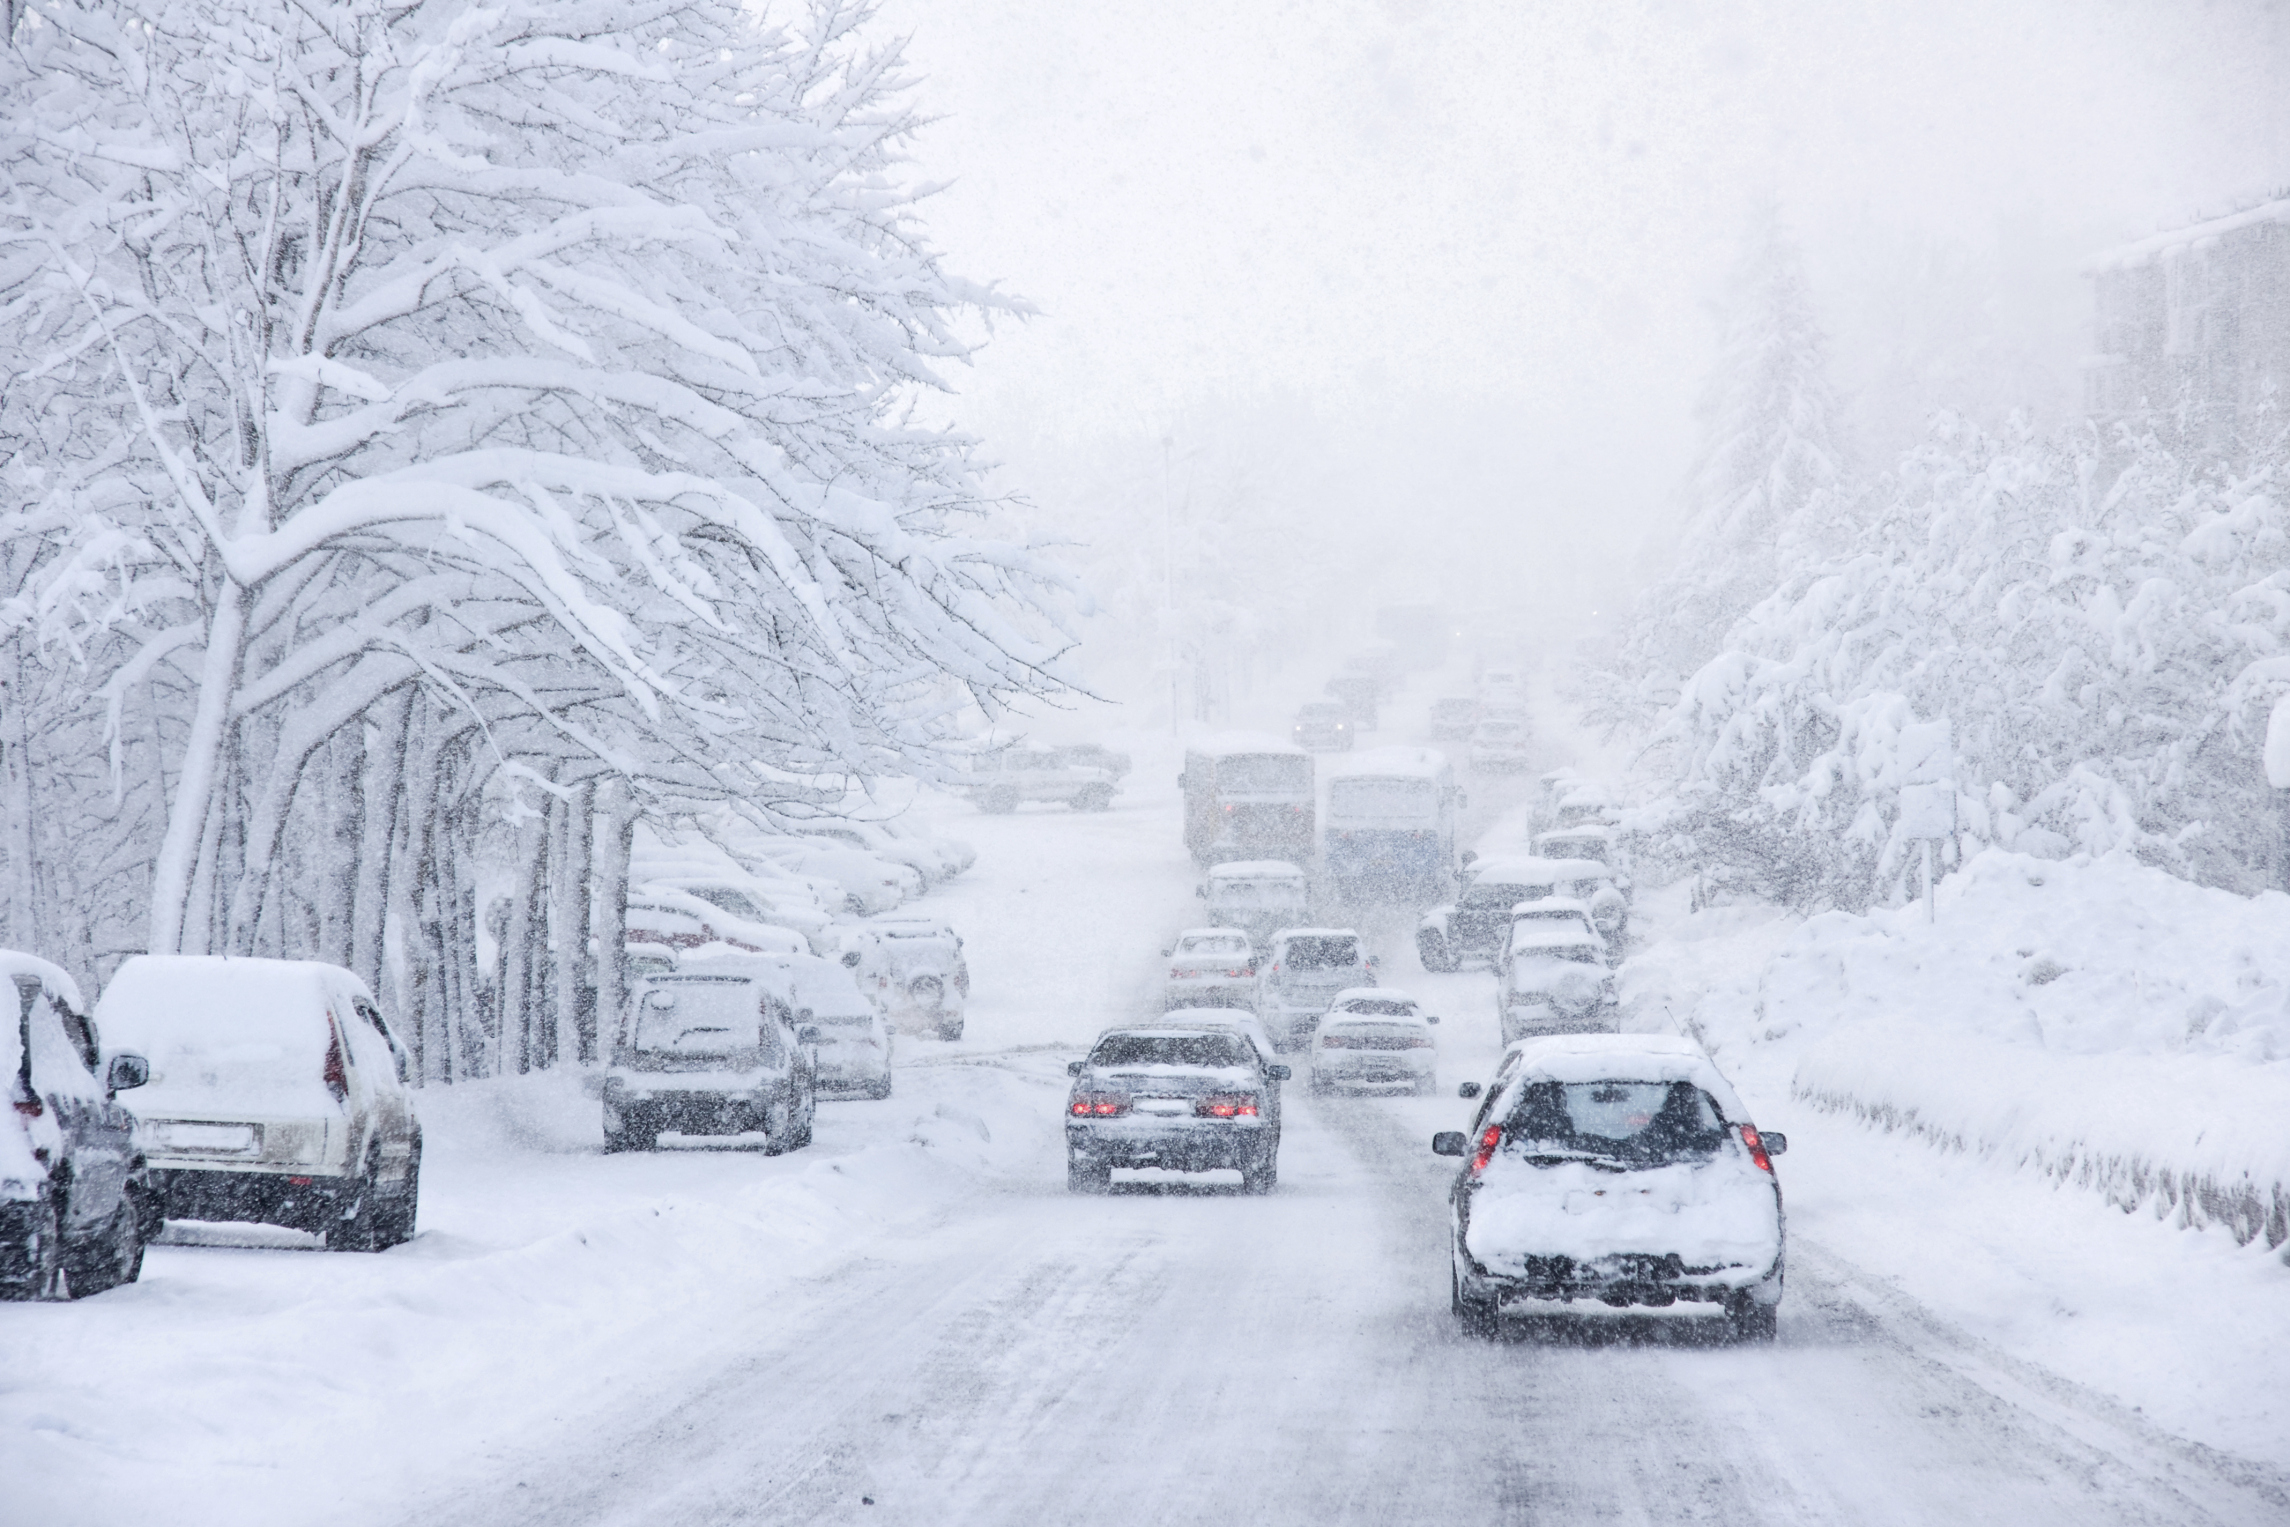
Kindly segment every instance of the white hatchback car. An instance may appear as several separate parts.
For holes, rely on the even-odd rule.
[[[1404,992],[1388,988],[1355,988],[1338,994],[1314,1033],[1309,1086],[1317,1093],[1340,1087],[1383,1087],[1406,1084],[1418,1095],[1430,1095],[1436,1084],[1437,1053],[1431,1027],[1440,1021]]]
[[[1164,985],[1164,1008],[1253,1008],[1256,990],[1255,954],[1248,934],[1234,928],[1200,928],[1183,931],[1164,953],[1170,962]]]
[[[1772,1341],[1784,1282],[1785,1229],[1782,1197],[1771,1159],[1786,1149],[1785,1137],[1759,1131],[1728,1083],[1697,1045],[1669,1035],[1571,1035],[1521,1042],[1506,1052],[1468,1130],[1435,1134],[1434,1153],[1466,1159],[1451,1192],[1451,1304],[1456,1317],[1471,1333],[1491,1335],[1506,1305],[1550,1314],[1577,1309],[1715,1306],[1741,1341]],[[1479,1096],[1478,1086],[1464,1083],[1462,1096]]]

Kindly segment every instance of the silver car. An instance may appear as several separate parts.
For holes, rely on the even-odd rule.
[[[1163,953],[1169,961],[1164,986],[1165,1008],[1253,1008],[1256,988],[1255,954],[1247,933],[1234,928],[1202,928],[1183,931]]]
[[[1269,1063],[1240,1028],[1172,1025],[1113,1028],[1100,1035],[1087,1058],[1068,1065],[1074,1081],[1065,1112],[1071,1192],[1104,1193],[1113,1169],[1148,1167],[1186,1171],[1239,1170],[1245,1193],[1264,1194],[1275,1186],[1280,1138],[1278,1084],[1290,1076],[1288,1066]]]

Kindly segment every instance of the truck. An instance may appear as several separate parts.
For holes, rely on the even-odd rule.
[[[1456,875],[1456,816],[1465,803],[1448,759],[1438,750],[1416,747],[1388,747],[1357,754],[1333,767],[1328,781],[1319,862],[1329,890],[1341,899],[1421,906],[1446,900]]]
[[[1275,736],[1231,733],[1189,746],[1178,782],[1184,797],[1184,840],[1197,865],[1205,868],[1228,861],[1269,859],[1302,862],[1310,860],[1315,842],[1314,765],[1312,754]]]

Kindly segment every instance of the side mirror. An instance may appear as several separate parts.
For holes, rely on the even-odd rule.
[[[1464,1099],[1474,1099],[1480,1096],[1483,1090],[1481,1084],[1474,1082],[1465,1082],[1458,1085],[1457,1096]]]
[[[106,1071],[106,1089],[113,1093],[143,1087],[148,1083],[150,1074],[149,1062],[142,1055],[130,1052],[119,1052],[112,1057]]]
[[[859,966],[861,959],[860,953],[856,950],[849,950],[842,955],[841,962],[845,967],[855,969]]]
[[[1292,1070],[1287,1064],[1273,1064],[1266,1069],[1268,1073],[1274,1080],[1286,1081],[1292,1078]]]
[[[807,1023],[799,1026],[796,1031],[799,1041],[808,1045],[817,1045],[821,1039],[821,1030],[817,1025]]]
[[[1781,1133],[1761,1131],[1759,1137],[1769,1157],[1783,1155],[1787,1149],[1787,1136]]]
[[[1436,1132],[1432,1139],[1432,1150],[1435,1155],[1455,1157],[1461,1157],[1467,1154],[1467,1137],[1463,1131],[1451,1131]]]
[[[1086,1062],[1078,1060],[1069,1062],[1066,1072],[1072,1076],[1080,1076],[1086,1068]]]

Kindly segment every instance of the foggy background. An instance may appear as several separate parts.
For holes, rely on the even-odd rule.
[[[1542,651],[1599,626],[1655,570],[1696,442],[1694,406],[1715,345],[1714,315],[1753,208],[1769,200],[1803,248],[1862,466],[1883,466],[1945,405],[1992,419],[2018,407],[2049,428],[2077,413],[2090,318],[2082,261],[2101,248],[2275,191],[2290,139],[2290,16],[2281,5],[1958,0],[1937,4],[1233,4],[1228,0],[886,0],[937,121],[914,147],[923,173],[950,183],[929,206],[930,233],[966,273],[1033,302],[1041,316],[1002,324],[974,368],[951,368],[950,418],[982,435],[1038,535],[1086,542],[1070,554],[1103,602],[1081,658],[1129,725],[1167,725],[1169,653],[1214,653],[1212,721],[1316,687],[1330,643],[1361,639],[1377,601],[1431,597],[1507,617]]]

